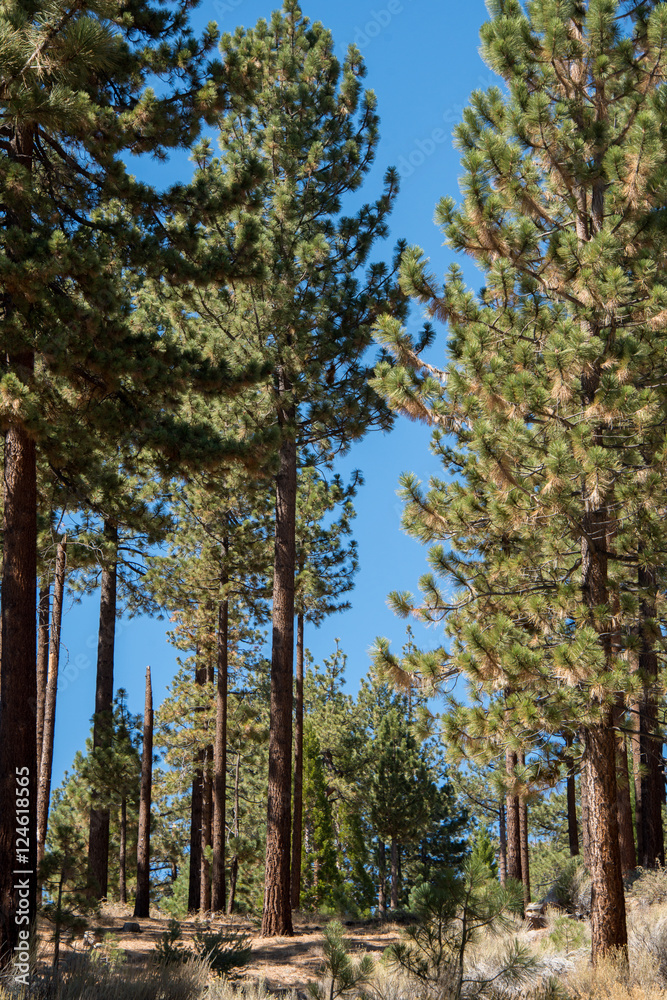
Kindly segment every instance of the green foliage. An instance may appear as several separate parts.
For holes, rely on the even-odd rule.
[[[250,935],[239,930],[221,928],[217,933],[210,929],[210,924],[206,923],[202,926],[197,926],[194,937],[194,949],[196,954],[207,963],[213,972],[222,975],[226,975],[233,969],[247,964],[251,955]]]
[[[190,952],[181,944],[181,923],[173,917],[169,922],[167,930],[159,937],[153,953],[154,961],[160,965],[167,965],[184,962],[188,959]]]
[[[549,939],[554,946],[560,951],[564,951],[566,956],[580,948],[586,941],[587,936],[585,926],[571,917],[563,915],[556,918],[549,934]]]
[[[550,900],[572,913],[577,909],[582,876],[585,872],[583,861],[580,856],[572,857],[567,851],[541,844],[531,849],[530,862],[531,882],[536,898],[542,899],[548,896]]]
[[[520,983],[534,966],[534,960],[515,942],[509,946],[502,963],[502,977],[487,980],[467,976],[465,965],[466,950],[478,933],[510,926],[509,915],[522,911],[521,885],[503,887],[490,877],[487,866],[478,859],[470,858],[465,864],[462,877],[451,872],[442,874],[432,882],[415,887],[410,894],[410,909],[419,921],[407,929],[405,942],[391,946],[386,950],[387,961],[400,969],[412,980],[417,996],[427,998],[445,997],[449,1000],[458,1000],[473,988],[477,997],[491,996],[501,983]]]
[[[249,961],[251,951],[250,938],[246,933],[236,930],[227,930],[223,927],[217,932],[212,931],[208,923],[200,926],[197,922],[193,942],[194,953],[213,971],[219,974],[227,974],[234,968],[244,965]],[[192,959],[193,951],[181,943],[182,934],[180,921],[173,918],[169,922],[167,930],[159,938],[153,953],[154,961],[159,965],[181,964]]]
[[[320,983],[308,983],[308,990],[313,1000],[335,1000],[339,997],[353,996],[365,998],[363,987],[371,982],[373,972],[373,959],[367,955],[357,962],[352,961],[343,932],[342,925],[336,920],[327,925],[324,931],[324,962],[320,971],[322,978]]]
[[[57,969],[59,958],[59,947],[63,928],[75,932],[83,930],[87,924],[87,917],[98,910],[98,904],[93,893],[88,870],[87,844],[73,820],[72,815],[63,802],[59,802],[51,812],[49,827],[49,840],[39,874],[43,890],[47,897],[41,908],[42,914],[54,927],[54,951],[53,966]]]
[[[481,828],[477,833],[472,843],[471,855],[470,856],[472,861],[484,865],[488,870],[490,878],[498,879],[498,865],[496,859],[496,848],[489,835],[487,829]],[[531,869],[531,878],[532,876],[532,867]]]

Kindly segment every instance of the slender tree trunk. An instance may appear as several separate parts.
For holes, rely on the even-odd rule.
[[[582,854],[585,868],[590,872],[591,862],[589,807],[590,798],[588,770],[583,759],[580,774],[581,823],[582,843]],[[582,730],[581,738],[583,743],[585,736]]]
[[[49,642],[50,596],[50,582],[46,581],[40,589],[39,594],[38,617],[37,675],[36,681],[37,687],[36,751],[38,773],[36,777],[39,785],[42,750],[44,719],[44,709],[48,676]]]
[[[381,919],[385,918],[387,913],[386,900],[386,849],[384,841],[379,841],[378,848],[378,912]]]
[[[4,437],[3,498],[2,629],[2,655],[0,667],[0,967],[9,962],[18,941],[17,908],[27,906],[29,927],[33,928],[36,915],[36,811],[37,775],[36,744],[36,653],[37,527],[36,452],[35,443],[21,422],[10,413]],[[33,128],[14,128],[8,139],[9,159],[20,169],[30,173],[32,168]],[[34,355],[30,348],[3,357],[4,370],[15,374],[24,385],[30,383],[34,369]],[[4,227],[30,227],[30,216],[21,194],[21,181],[17,178],[14,203],[5,207]],[[29,843],[23,861],[17,855],[18,801],[26,804],[22,815],[28,819]],[[3,302],[5,321],[15,312],[11,296],[6,295]],[[18,777],[28,782],[18,789]]]
[[[153,710],[150,666],[146,668],[145,706],[144,717],[140,796],[137,853],[137,887],[134,912],[135,917],[149,918],[150,912],[150,830],[152,787],[153,741]]]
[[[507,846],[506,815],[505,802],[501,800],[499,808],[499,877],[501,885],[505,885],[507,878]]]
[[[391,893],[390,906],[392,910],[396,910],[398,906],[399,880],[399,845],[396,838],[392,836],[391,845]]]
[[[574,857],[579,855],[579,838],[577,814],[576,801],[576,782],[572,758],[569,752],[566,756],[568,769],[566,781],[567,797],[568,840],[569,844],[570,855]],[[572,739],[569,735],[565,740],[569,751],[572,746]]]
[[[296,493],[297,483],[297,451],[295,441],[285,436],[280,446],[279,467],[276,479],[276,510],[270,711],[269,760],[267,811],[267,829],[264,902],[261,932],[262,936],[293,935],[290,890],[292,711],[294,604]]]
[[[203,782],[203,771],[204,751],[201,747],[196,754],[195,767],[192,784],[191,807],[190,854],[188,905],[188,912],[196,912],[200,910],[201,896],[201,850],[202,828]],[[199,658],[199,647],[197,647],[195,658],[195,685],[200,686],[206,682],[206,664],[202,665]],[[198,707],[194,712],[202,712]]]
[[[119,862],[119,899],[120,903],[127,903],[126,877],[126,856],[127,834],[127,801],[124,796],[121,801],[120,839]]]
[[[632,810],[630,791],[630,783],[625,736],[621,728],[624,715],[624,706],[622,700],[615,707],[614,719],[616,727],[616,763],[617,785],[617,814],[619,833],[619,845],[621,868],[624,875],[637,867],[634,837]]]
[[[67,536],[63,536],[57,545],[54,587],[54,592],[48,665],[47,681],[43,709],[42,751],[39,769],[39,781],[37,799],[37,860],[39,865],[43,862],[48,823],[55,725],[56,706],[62,614],[66,571]]]
[[[234,792],[234,837],[236,842],[238,842],[240,828],[239,823],[240,793],[240,751],[236,758]],[[227,912],[230,916],[234,911],[235,898],[238,874],[238,852],[236,851],[232,859],[230,870],[230,882],[228,906]]]
[[[510,793],[506,797],[506,825],[507,847],[507,877],[522,882],[521,857],[520,816],[519,796]],[[506,754],[506,772],[511,785],[516,780],[514,771],[517,763],[517,754],[507,749]]]
[[[209,851],[212,845],[212,815],[213,787],[211,769],[213,752],[210,744],[205,748],[204,755],[202,789],[202,818],[201,841],[200,870],[200,911],[204,914],[211,912],[211,865],[209,859]]]
[[[218,619],[217,654],[216,714],[214,751],[213,803],[213,828],[212,837],[213,859],[211,907],[214,912],[224,912],[226,899],[225,882],[226,791],[227,749],[228,673],[229,603],[227,595],[229,544],[226,535],[223,541],[223,554],[221,572],[222,599],[219,604]]]
[[[118,540],[118,529],[116,524],[110,521],[104,521],[104,537],[111,555],[102,572],[94,722],[93,731],[93,750],[106,750],[112,745],[113,716],[114,656],[116,613],[117,575],[116,551]],[[110,816],[108,807],[95,805],[94,799],[90,814],[88,854],[90,875],[98,898],[106,898],[108,890],[108,869]]]
[[[665,857],[661,807],[664,793],[664,778],[662,772],[662,736],[659,729],[657,701],[659,696],[657,687],[658,659],[656,650],[657,630],[655,622],[655,594],[656,588],[655,573],[651,570],[640,566],[638,573],[638,583],[644,594],[640,602],[640,631],[641,643],[638,666],[643,688],[639,704],[639,750],[640,754],[639,787],[640,806],[637,810],[638,827],[641,824],[641,846],[640,863],[642,867],[651,868],[664,864]]]
[[[298,910],[300,906],[302,840],[303,786],[303,723],[304,707],[303,703],[304,661],[304,616],[301,612],[297,617],[296,668],[295,736],[294,777],[291,879],[291,904],[293,910]]]
[[[528,836],[528,809],[526,800],[523,796],[519,798],[519,827],[520,845],[521,873],[523,889],[524,909],[524,913],[531,900],[530,876],[529,861]],[[522,751],[519,755],[519,762],[521,766],[525,766],[525,756]]]
[[[195,913],[200,910],[201,856],[202,804],[202,785],[203,773],[201,767],[195,770],[192,784],[191,805],[190,856],[188,906],[188,912]],[[198,756],[199,760],[203,760],[203,752],[199,751]]]

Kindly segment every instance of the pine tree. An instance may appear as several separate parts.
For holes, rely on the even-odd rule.
[[[3,216],[2,238],[3,390],[4,453],[1,712],[0,749],[0,963],[8,962],[16,941],[13,841],[14,774],[29,774],[30,826],[36,826],[35,652],[37,451],[64,477],[69,465],[81,471],[98,441],[140,426],[142,439],[174,455],[178,452],[166,407],[157,406],[153,391],[159,383],[166,403],[200,365],[195,354],[186,357],[158,335],[128,328],[129,298],[120,270],[147,266],[154,274],[173,275],[186,261],[165,237],[166,209],[188,204],[181,191],[162,197],[127,174],[120,157],[124,151],[164,156],[167,149],[192,143],[202,120],[221,105],[218,68],[212,63],[207,86],[202,75],[203,59],[215,40],[210,31],[198,42],[187,28],[187,2],[170,9],[141,0],[129,11],[112,0],[71,9],[61,2],[28,5],[13,0],[2,9],[1,87],[4,126],[0,138],[0,200]],[[183,219],[173,232],[182,248],[194,242],[198,221]],[[229,269],[229,256],[217,253],[216,278]],[[146,83],[153,74],[165,83],[159,96]],[[35,916],[35,876],[30,874],[30,915]],[[234,381],[218,367],[221,387]],[[33,845],[26,870],[36,871]]]
[[[386,219],[396,192],[396,173],[389,171],[382,197],[350,216],[341,215],[344,195],[359,188],[372,162],[378,138],[374,94],[360,92],[364,68],[359,52],[352,47],[341,67],[334,55],[331,35],[318,23],[310,26],[295,0],[286,0],[282,10],[250,30],[239,28],[235,36],[224,36],[221,46],[231,90],[240,94],[245,80],[253,90],[250,99],[234,98],[220,122],[221,160],[215,161],[207,147],[199,149],[202,182],[210,185],[241,160],[261,162],[266,172],[261,192],[262,238],[258,256],[264,266],[264,278],[219,300],[220,327],[229,331],[229,342],[249,346],[271,370],[263,389],[246,396],[247,420],[272,429],[274,441],[275,535],[273,585],[272,670],[265,896],[262,935],[292,934],[290,890],[291,780],[295,538],[298,452],[325,463],[373,426],[387,426],[387,410],[367,384],[369,370],[366,355],[374,319],[387,307],[401,310],[402,297],[390,268],[376,263],[364,271],[374,242],[387,234]]]
[[[611,948],[625,949],[627,937],[618,840],[614,706],[619,694],[637,687],[627,657],[661,614],[654,586],[664,563],[664,355],[663,212],[666,178],[663,153],[666,9],[657,4],[637,27],[610,0],[557,4],[536,0],[524,9],[512,0],[497,0],[482,31],[482,51],[490,67],[506,81],[507,97],[497,88],[475,93],[455,136],[463,154],[462,205],[445,198],[437,212],[450,246],[471,255],[485,271],[486,287],[473,296],[454,267],[440,290],[415,251],[406,256],[403,284],[450,324],[450,362],[443,372],[421,362],[398,322],[386,320],[381,339],[398,357],[398,370],[383,367],[376,383],[395,407],[427,418],[436,426],[434,446],[458,482],[434,481],[427,496],[412,476],[403,480],[408,529],[425,541],[448,540],[431,551],[434,575],[424,581],[426,615],[437,619],[450,612],[454,663],[480,686],[509,689],[508,704],[516,724],[553,733],[563,724],[580,730],[588,814],[589,858],[593,881],[592,946],[594,961]],[[459,601],[446,599],[435,577],[441,574],[466,589]],[[397,596],[396,607],[408,611],[411,599]],[[651,580],[639,579],[639,567],[648,569]],[[648,666],[639,680],[651,684]]]

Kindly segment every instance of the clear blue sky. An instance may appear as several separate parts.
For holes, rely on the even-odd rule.
[[[367,65],[366,85],[377,93],[381,135],[375,166],[362,193],[369,199],[378,193],[385,168],[393,164],[401,174],[401,190],[393,216],[386,254],[399,237],[424,248],[437,274],[442,274],[453,260],[432,220],[435,204],[444,194],[458,195],[459,158],[450,136],[473,90],[497,83],[478,55],[479,28],[487,16],[482,0],[375,0],[303,0],[302,9],[311,20],[321,20],[332,32],[340,58],[353,41],[360,49]],[[428,449],[429,431],[402,418],[390,434],[374,434],[352,448],[336,469],[345,477],[356,467],[362,470],[366,482],[358,497],[355,533],[359,546],[360,568],[351,597],[352,609],[329,619],[319,630],[307,630],[306,643],[318,663],[332,652],[337,635],[348,658],[348,683],[353,692],[369,667],[368,649],[377,635],[388,636],[398,652],[405,636],[405,623],[396,619],[385,605],[388,591],[395,589],[417,591],[417,581],[426,568],[425,549],[401,531],[397,483],[401,471],[413,471],[424,480],[439,467]],[[83,748],[93,710],[99,597],[96,593],[77,604],[67,603],[63,622],[62,679],[58,697],[53,784],[57,786],[77,749]],[[176,652],[165,640],[166,622],[143,618],[119,621],[116,649],[115,686],[128,688],[130,711],[142,712],[145,665],[152,665],[155,704],[161,703],[176,668]],[[204,0],[192,19],[197,28],[216,20],[221,31],[233,31],[237,25],[253,26],[259,17],[269,17],[279,0]],[[146,179],[160,178],[165,183],[189,177],[191,168],[186,156],[178,155],[166,167],[139,164],[135,171]],[[437,631],[414,626],[418,643],[433,648],[442,642]],[[432,356],[442,358],[444,338],[442,329]],[[468,264],[465,276],[475,287],[481,282]],[[417,326],[421,317],[417,311],[412,319]]]

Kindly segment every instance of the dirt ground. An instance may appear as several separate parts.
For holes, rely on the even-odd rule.
[[[258,937],[256,928],[247,920],[237,917],[212,919],[211,928],[216,931],[223,927],[247,932],[251,935],[252,952],[249,964],[237,971],[239,979],[263,979],[270,990],[295,989],[303,994],[309,982],[317,979],[323,956],[322,947],[324,922],[309,915],[294,914],[294,936],[269,939]],[[61,945],[61,960],[67,964],[68,957],[91,948],[93,938],[123,952],[128,963],[147,964],[160,937],[168,928],[169,918],[163,916],[135,921],[141,926],[141,933],[122,931],[123,923],[134,921],[131,910],[117,904],[103,908],[99,916],[90,921],[87,942],[78,937]],[[378,957],[388,945],[400,939],[400,930],[395,924],[348,923],[343,928],[356,958],[368,953]],[[181,921],[181,943],[185,945],[193,937],[196,928],[194,919],[188,918]],[[40,949],[42,958],[48,960],[50,927],[43,927],[40,936],[44,943]]]

